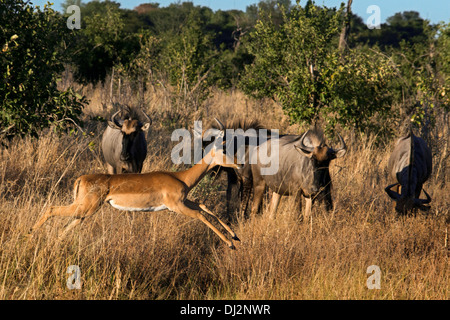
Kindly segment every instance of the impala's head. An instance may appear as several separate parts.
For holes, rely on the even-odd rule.
[[[215,119],[219,125],[219,129],[209,129],[201,136],[205,139],[210,141],[214,138],[212,143],[206,147],[205,152],[205,158],[208,156],[211,165],[214,166],[216,165],[238,169],[242,168],[238,163],[238,161],[235,153],[230,150],[227,151],[227,143],[225,139],[225,133],[223,124],[217,119]]]

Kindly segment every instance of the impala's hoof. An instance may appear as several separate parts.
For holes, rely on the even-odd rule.
[[[232,244],[228,246],[230,247],[229,248],[233,250],[236,250],[236,247]]]
[[[232,239],[238,241],[242,241],[236,236],[238,235],[234,235],[232,238]]]

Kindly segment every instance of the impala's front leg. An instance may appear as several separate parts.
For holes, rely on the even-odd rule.
[[[231,235],[233,240],[240,241],[235,232],[225,223],[220,219],[203,204],[198,204],[198,205],[202,210],[206,212],[216,219]],[[193,205],[197,205],[197,204],[187,200],[188,201],[192,203]]]
[[[229,240],[213,225],[206,219],[202,213],[202,211],[209,213],[200,207],[200,205],[188,200],[184,200],[186,201],[177,203],[167,207],[176,212],[190,217],[199,219],[218,235],[231,249],[235,249],[234,244]],[[235,233],[230,230],[236,239]],[[212,214],[213,217],[220,221],[219,219]]]

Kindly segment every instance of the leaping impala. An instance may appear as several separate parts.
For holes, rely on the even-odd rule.
[[[86,218],[93,215],[105,202],[120,210],[153,212],[167,209],[200,220],[216,233],[230,248],[235,249],[233,242],[229,240],[213,225],[204,217],[203,213],[207,213],[223,226],[231,235],[233,240],[240,241],[235,232],[202,204],[188,200],[187,196],[190,190],[203,178],[207,171],[217,165],[238,168],[235,158],[231,158],[224,153],[223,145],[219,142],[223,139],[216,139],[214,145],[201,161],[187,170],[178,172],[164,172],[160,171],[141,174],[120,174],[116,175],[106,174],[97,174],[83,175],[76,180],[74,186],[74,202],[68,206],[51,206],[32,228],[31,233],[44,224],[52,216],[70,216],[75,218],[60,235],[61,238],[70,230],[79,224]],[[223,137],[224,131],[218,130],[217,138]]]

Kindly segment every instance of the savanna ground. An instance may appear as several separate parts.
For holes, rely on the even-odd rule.
[[[424,187],[433,199],[429,213],[400,217],[393,212],[392,203],[383,190],[387,182],[385,168],[395,140],[379,144],[374,137],[355,138],[352,132],[342,132],[349,149],[345,157],[331,163],[335,209],[329,213],[319,206],[313,206],[313,220],[302,222],[292,199],[284,198],[275,219],[270,219],[266,205],[261,214],[247,218],[237,215],[227,218],[225,204],[226,178],[221,177],[215,181],[208,175],[191,193],[190,198],[203,202],[223,219],[228,221],[241,240],[232,251],[202,222],[167,211],[152,213],[126,213],[106,206],[61,240],[56,237],[71,218],[52,218],[28,240],[24,236],[49,205],[69,205],[73,198],[72,186],[77,177],[84,174],[106,172],[100,149],[101,134],[107,124],[88,120],[94,116],[107,117],[113,109],[101,107],[107,93],[105,88],[86,88],[91,103],[85,110],[86,134],[58,135],[50,131],[43,133],[39,139],[14,140],[8,149],[1,149],[0,157],[0,299],[415,299],[448,299],[450,283],[448,237],[448,228],[450,223],[449,206],[448,123],[439,123],[433,146],[434,173]],[[251,101],[238,91],[222,92],[217,91],[199,112],[192,113],[185,111],[186,123],[192,127],[194,119],[202,119],[209,124],[214,116],[224,121],[236,117],[260,120],[266,127],[280,129],[280,133],[300,133],[305,127],[289,124],[281,109],[270,101]],[[143,171],[184,169],[171,163],[170,152],[175,143],[170,141],[171,132],[179,125],[172,115],[173,108],[163,89],[147,92],[149,104],[144,108],[154,121],[148,136],[148,154]],[[367,289],[367,267],[378,265],[381,271],[381,289]],[[81,289],[67,289],[68,270],[69,265],[78,265],[81,271]]]

